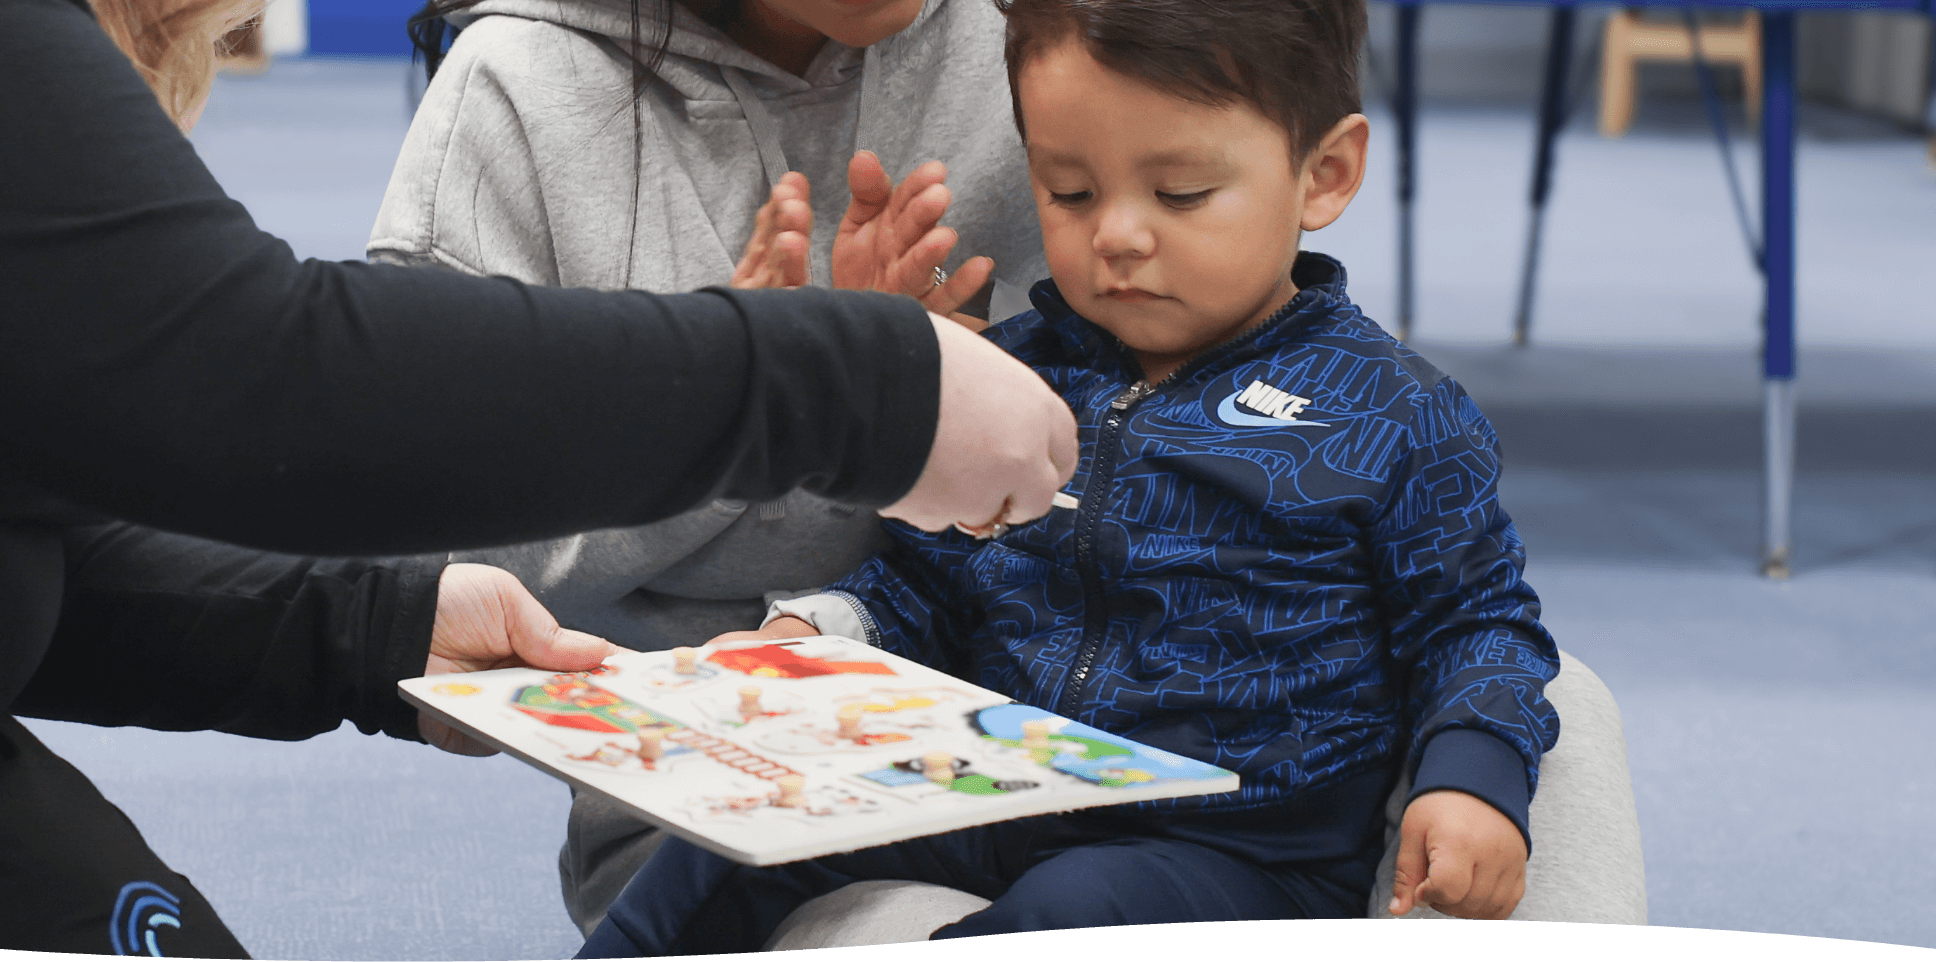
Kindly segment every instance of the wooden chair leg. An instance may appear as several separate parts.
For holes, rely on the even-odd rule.
[[[1601,96],[1599,126],[1603,137],[1619,137],[1629,128],[1633,120],[1636,85],[1632,34],[1638,15],[1635,11],[1624,10],[1615,13],[1606,21],[1601,70]]]

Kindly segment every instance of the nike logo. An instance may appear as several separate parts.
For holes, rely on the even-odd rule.
[[[1287,424],[1318,426],[1331,426],[1326,422],[1302,420],[1297,417],[1311,403],[1310,399],[1298,396],[1255,380],[1249,386],[1224,398],[1218,406],[1217,415],[1225,423],[1235,426],[1283,426]],[[1250,410],[1240,410],[1239,405]]]

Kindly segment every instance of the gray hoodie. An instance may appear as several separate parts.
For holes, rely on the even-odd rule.
[[[812,282],[825,285],[833,236],[847,205],[845,167],[856,148],[871,149],[896,180],[927,159],[945,161],[955,201],[945,222],[961,235],[949,267],[979,253],[995,258],[997,282],[989,316],[999,319],[1026,308],[1026,289],[1047,272],[1002,60],[1003,19],[987,0],[930,0],[909,29],[863,50],[829,41],[801,78],[763,61],[676,5],[669,50],[635,108],[630,91],[630,5],[622,0],[487,0],[475,6],[415,117],[368,244],[372,260],[504,275],[550,285],[680,291],[727,282],[773,181],[790,169],[808,176],[815,215]],[[721,631],[757,626],[767,593],[807,590],[850,571],[882,543],[873,515],[799,494],[761,506],[722,501],[656,525],[454,556],[502,565],[522,577],[565,623],[643,650],[701,641]],[[641,0],[641,43],[657,39],[656,2]]]

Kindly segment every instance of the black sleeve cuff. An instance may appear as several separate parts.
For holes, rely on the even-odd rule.
[[[131,525],[115,523],[62,531],[66,567],[59,623],[40,665],[11,707],[13,713],[103,725],[131,725],[171,731],[217,730],[250,737],[296,741],[338,728],[346,718],[367,734],[381,731],[416,740],[416,713],[397,695],[398,680],[423,674],[445,556],[383,559],[325,559],[267,553]],[[71,678],[85,676],[96,697],[73,699]]]
[[[1511,820],[1525,839],[1529,856],[1532,849],[1529,821],[1530,794],[1524,758],[1504,741],[1491,734],[1476,729],[1453,728],[1440,731],[1427,743],[1415,774],[1407,805],[1428,792],[1448,789],[1464,792],[1487,802]]]
[[[387,631],[373,642],[383,645],[381,651],[367,660],[373,674],[365,683],[364,696],[358,700],[365,705],[368,713],[355,720],[360,730],[369,735],[379,731],[400,739],[424,742],[418,726],[419,710],[401,697],[396,686],[401,680],[423,676],[435,620],[441,576],[447,564],[438,556],[408,559],[398,565],[394,600]]]
[[[749,356],[753,371],[739,427],[747,436],[764,439],[764,449],[743,460],[727,483],[726,496],[757,500],[771,497],[796,485],[834,501],[871,507],[887,506],[903,497],[919,479],[932,446],[940,405],[940,346],[925,309],[913,298],[869,292],[819,290],[755,291],[707,288],[731,301],[748,321]]]

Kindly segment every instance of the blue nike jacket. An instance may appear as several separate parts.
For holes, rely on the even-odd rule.
[[[1496,495],[1500,465],[1495,432],[1462,388],[1367,319],[1346,296],[1344,270],[1334,259],[1307,253],[1296,262],[1297,297],[1257,328],[1196,358],[1159,384],[1144,385],[1135,358],[1110,334],[1074,313],[1049,280],[1033,289],[1034,310],[990,328],[987,336],[1039,372],[1077,413],[1082,459],[1068,491],[1081,502],[989,541],[891,524],[895,545],[828,590],[854,605],[870,642],[1043,709],[1240,773],[1243,787],[1234,793],[1124,805],[1119,815],[1268,862],[1344,856],[1382,847],[1383,804],[1404,765],[1419,792],[1454,787],[1488,800],[1524,830],[1541,754],[1557,741],[1558,717],[1541,692],[1557,671],[1556,646],[1538,621],[1539,600],[1522,579],[1523,548]]]

